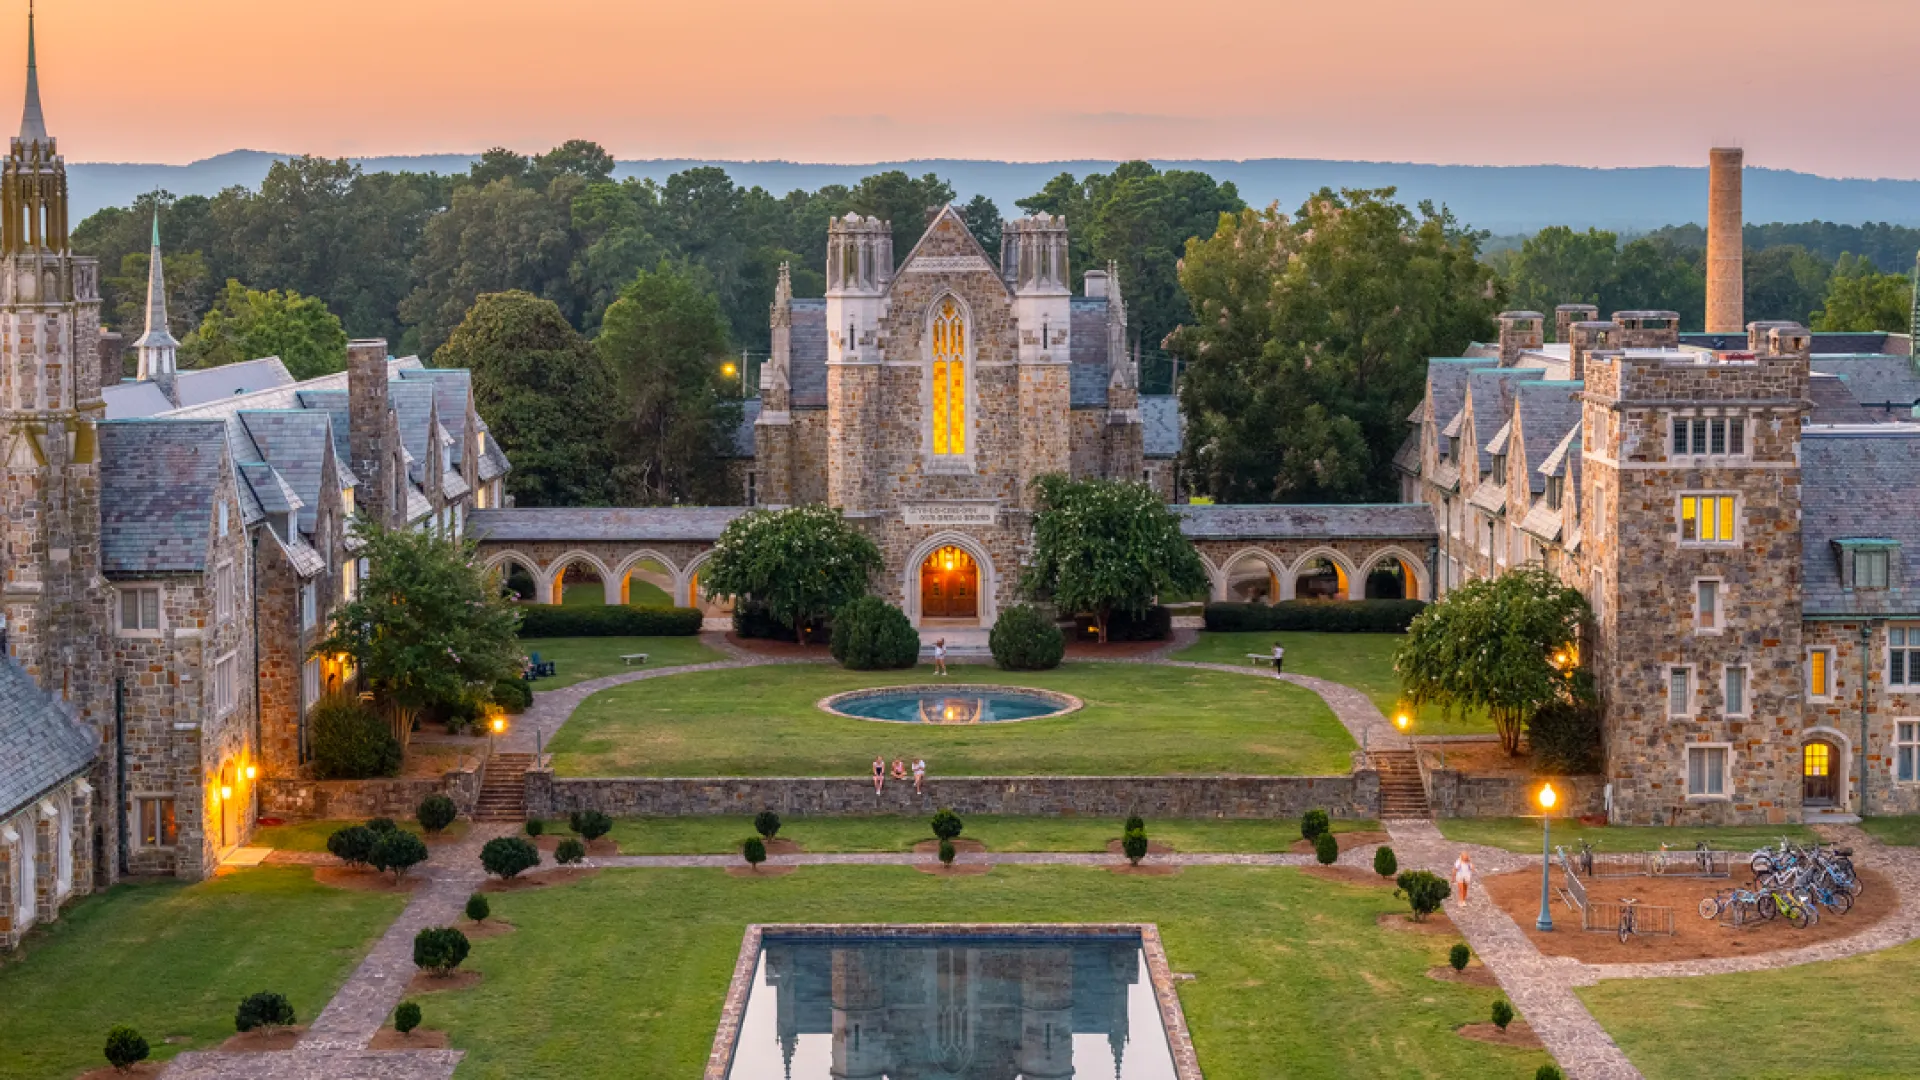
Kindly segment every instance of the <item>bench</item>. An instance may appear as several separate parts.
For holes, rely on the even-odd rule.
[[[634,654],[622,654],[620,658],[625,666],[630,666],[636,662],[643,664],[648,660],[649,653],[636,653]]]
[[[1270,664],[1275,658],[1269,653],[1250,653],[1244,654],[1250,664],[1257,666],[1262,666]]]

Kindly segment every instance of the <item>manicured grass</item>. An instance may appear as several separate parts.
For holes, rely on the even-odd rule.
[[[1404,634],[1289,632],[1202,632],[1197,642],[1174,655],[1179,660],[1246,665],[1246,653],[1268,653],[1277,639],[1286,650],[1285,671],[1339,682],[1365,692],[1389,720],[1400,707],[1401,685],[1393,667],[1393,653],[1404,639]],[[1456,717],[1430,705],[1418,711],[1414,733],[1430,735],[1491,733],[1495,729],[1482,711]]]
[[[234,1010],[244,996],[267,988],[287,995],[301,1024],[312,1020],[405,903],[403,897],[338,890],[313,883],[311,869],[262,866],[195,884],[121,885],[69,908],[59,921],[29,937],[20,960],[0,967],[0,1079],[63,1080],[106,1063],[101,1051],[107,1030],[118,1024],[132,1025],[146,1037],[156,1060],[190,1049],[207,1049],[234,1034]]]
[[[620,657],[627,654],[646,653],[650,656],[644,665],[650,668],[702,663],[723,659],[721,654],[705,645],[696,636],[665,636],[661,637],[615,637],[525,638],[520,640],[520,648],[530,656],[537,651],[543,660],[557,663],[557,676],[535,680],[531,685],[536,690],[555,690],[592,678],[638,669],[623,663]]]
[[[981,841],[994,852],[1104,852],[1108,841],[1121,837],[1123,819],[966,815],[964,837]],[[719,854],[736,852],[744,839],[755,834],[750,816],[617,818],[611,834],[624,854]],[[927,818],[897,816],[817,817],[785,821],[778,836],[798,842],[808,852],[905,852],[921,840],[933,839]],[[1182,852],[1285,853],[1300,836],[1298,820],[1261,821],[1204,819],[1152,819],[1145,822],[1150,838]],[[1334,821],[1336,833],[1379,828],[1377,821]]]
[[[1676,849],[1691,849],[1700,840],[1708,840],[1716,851],[1749,852],[1761,846],[1775,844],[1782,835],[1799,842],[1813,842],[1819,838],[1808,828],[1797,825],[1721,827],[1659,827],[1587,826],[1572,818],[1555,818],[1551,828],[1552,843],[1570,848],[1584,837],[1601,853],[1636,853],[1656,850],[1663,842]],[[1440,830],[1448,839],[1530,853],[1540,851],[1542,826],[1538,818],[1500,818],[1468,819],[1454,818],[1437,821]]]
[[[1907,815],[1905,816],[1873,817],[1862,818],[1860,828],[1883,843],[1898,846],[1920,846],[1920,816]]]
[[[1913,987],[1920,981],[1920,944],[1911,942],[1886,951],[1848,959],[1761,972],[1688,978],[1609,980],[1576,991],[1641,1072],[1651,1080],[1718,1080],[1722,1078],[1913,1077],[1920,1069],[1920,1018],[1914,1011]]]
[[[1173,773],[1346,774],[1354,742],[1317,695],[1288,684],[1160,665],[1071,664],[1049,672],[1011,673],[984,666],[956,666],[947,683],[983,682],[1047,688],[1077,695],[1088,704],[1079,712],[1053,719],[960,726],[884,723],[831,716],[814,705],[829,694],[858,688],[934,681],[930,669],[861,673],[825,666],[775,666],[699,673],[617,687],[589,697],[548,745],[561,776],[866,776],[873,756],[926,758],[932,782],[944,775],[1128,775]]]
[[[364,819],[319,819],[258,828],[251,842],[253,846],[271,847],[280,850],[311,852],[327,851],[326,842],[333,832],[349,825],[364,824]],[[465,835],[470,825],[467,819],[459,819],[440,834],[455,840]],[[395,820],[403,830],[425,837],[425,832],[415,820]]]
[[[576,885],[493,896],[493,912],[520,929],[475,944],[467,966],[486,973],[477,988],[422,998],[427,1025],[451,1031],[454,1045],[468,1051],[461,1078],[696,1076],[706,1059],[745,925],[756,922],[1082,922],[1107,920],[1158,923],[1173,969],[1196,977],[1176,985],[1208,1080],[1265,1080],[1272,1077],[1527,1077],[1549,1059],[1542,1053],[1492,1047],[1458,1037],[1455,1026],[1485,1019],[1496,991],[1428,980],[1425,971],[1441,963],[1454,937],[1382,931],[1374,916],[1405,908],[1388,890],[1328,883],[1289,869],[1191,868],[1172,878],[1120,877],[1099,869],[999,867],[985,876],[940,879],[897,867],[809,867],[789,876],[744,881],[713,870],[611,870]]]

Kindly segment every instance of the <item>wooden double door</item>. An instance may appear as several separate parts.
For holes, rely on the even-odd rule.
[[[921,570],[921,614],[923,618],[977,618],[979,610],[978,597],[978,565],[964,550],[949,546],[935,551],[923,564]]]

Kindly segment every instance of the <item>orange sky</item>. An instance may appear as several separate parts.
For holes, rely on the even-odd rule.
[[[235,148],[350,155],[472,151],[498,144],[537,151],[568,137],[592,137],[622,158],[702,157],[854,162],[935,156],[1043,160],[1078,157],[1319,157],[1499,164],[1699,164],[1710,143],[1744,144],[1749,163],[1843,176],[1920,177],[1920,82],[1906,74],[1920,31],[1920,1],[1906,0],[975,0],[937,5],[909,0],[308,0],[42,0],[39,57],[49,126],[70,160],[185,162]],[[25,50],[22,0],[5,0],[18,13],[0,56],[14,58],[0,100],[19,101]]]

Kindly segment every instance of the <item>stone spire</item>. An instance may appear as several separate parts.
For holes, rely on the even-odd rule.
[[[47,143],[49,139],[43,115],[37,75],[33,6],[30,0],[26,96],[19,139],[24,142]]]
[[[1913,298],[1911,303],[1909,333],[1909,355],[1913,365],[1920,366],[1920,253],[1916,253]]]
[[[171,400],[173,394],[178,342],[170,333],[166,303],[163,262],[160,244],[156,207],[153,220],[147,295],[145,333],[136,343],[139,367],[138,378],[143,381],[155,381]]]
[[[1108,262],[1108,354],[1110,369],[1109,390],[1137,391],[1139,374],[1137,348],[1130,362],[1127,349],[1127,312],[1120,288],[1117,261]]]
[[[771,348],[769,363],[762,368],[760,382],[763,400],[769,391],[776,390],[784,392],[790,389],[790,348],[792,317],[792,292],[789,263],[782,262],[779,268],[775,295],[770,312]],[[780,408],[786,408],[783,396]]]

